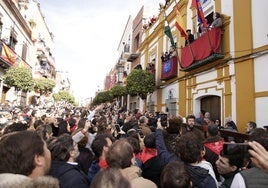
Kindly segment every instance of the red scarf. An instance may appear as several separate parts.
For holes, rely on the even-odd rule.
[[[156,156],[157,156],[158,152],[157,154],[157,149],[153,148],[150,148],[144,147],[141,154],[140,158],[143,164],[150,159]]]
[[[100,168],[104,169],[108,168],[108,164],[107,164],[106,160],[100,160],[98,164],[99,164]]]
[[[224,141],[223,139],[216,142],[206,143],[204,145],[210,149],[215,153],[218,155],[220,155],[220,153],[223,148]]]

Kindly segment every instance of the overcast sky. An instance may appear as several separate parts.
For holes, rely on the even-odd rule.
[[[158,9],[161,0],[38,0],[40,3],[41,10],[45,17],[45,19],[50,30],[54,35],[54,47],[52,47],[52,53],[55,58],[56,68],[59,71],[67,72],[69,78],[70,78],[73,94],[77,99],[80,98],[94,97],[95,92],[98,88],[102,90],[104,81],[106,75],[111,69],[116,62],[119,56],[117,49],[118,46],[129,16],[130,14],[134,18],[143,5],[152,5],[153,15]]]

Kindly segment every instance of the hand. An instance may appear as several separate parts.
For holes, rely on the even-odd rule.
[[[159,117],[157,120],[157,129],[159,129],[163,130],[163,126],[161,124],[161,119]]]
[[[102,104],[98,106],[95,108],[95,111],[98,111],[103,109],[104,107],[104,105]]]
[[[268,162],[267,164],[268,158],[268,153],[267,151],[262,145],[255,141],[248,143],[251,148],[250,150],[249,148],[249,152],[252,157],[251,158],[252,161],[256,166],[265,171],[268,172]]]
[[[84,127],[85,132],[86,131],[88,131],[88,130],[91,126],[91,122],[88,120],[87,119]]]

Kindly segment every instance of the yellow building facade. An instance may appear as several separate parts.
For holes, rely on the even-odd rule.
[[[219,12],[222,16],[223,23],[222,28],[220,53],[221,57],[211,58],[205,58],[200,61],[194,61],[192,67],[185,69],[180,66],[178,66],[177,75],[168,79],[162,80],[163,68],[161,58],[163,52],[169,51],[170,47],[170,39],[164,34],[165,21],[165,17],[168,22],[175,42],[178,56],[178,64],[183,58],[183,50],[188,47],[184,47],[185,39],[180,34],[175,26],[178,16],[178,9],[182,17],[183,23],[183,27],[191,30],[195,37],[196,43],[200,40],[198,36],[198,25],[196,9],[192,5],[192,1],[188,0],[172,1],[169,5],[160,11],[157,21],[151,27],[144,31],[142,38],[142,43],[140,49],[141,56],[140,62],[145,68],[150,62],[154,61],[156,70],[155,74],[157,89],[153,94],[148,95],[146,104],[148,109],[156,111],[167,111],[171,114],[185,116],[189,114],[193,114],[198,118],[200,110],[209,111],[213,120],[219,119],[224,124],[227,119],[232,119],[237,125],[240,132],[245,132],[245,126],[248,121],[256,121],[258,128],[268,124],[268,118],[265,112],[268,107],[268,77],[266,73],[268,69],[268,65],[267,61],[268,57],[268,23],[263,19],[268,16],[268,12],[263,8],[268,6],[268,1],[262,0],[257,1],[249,0],[223,1],[225,0],[206,0],[202,6],[206,18],[210,20],[214,12]],[[197,50],[201,50],[204,46],[201,44]]]

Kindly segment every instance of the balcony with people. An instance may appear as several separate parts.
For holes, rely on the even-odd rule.
[[[181,55],[180,66],[182,71],[189,71],[216,61],[225,57],[223,51],[222,46],[223,48],[224,29],[226,22],[226,18],[223,18],[223,16],[216,12],[212,13],[213,17],[212,21],[207,23],[198,23],[198,34],[193,40],[193,36],[190,32],[186,39],[185,46],[181,50]]]

